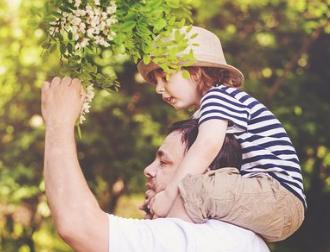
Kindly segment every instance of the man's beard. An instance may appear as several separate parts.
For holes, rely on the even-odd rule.
[[[145,185],[146,189],[145,194],[145,201],[141,208],[139,208],[145,212],[145,216],[147,219],[152,218],[152,214],[149,207],[149,202],[150,198],[148,198],[148,196],[147,192],[150,191],[156,192],[156,188],[154,178],[149,178],[146,183]]]
[[[144,204],[142,208],[142,209],[145,213],[146,216],[152,216],[152,214],[148,205],[149,204]]]

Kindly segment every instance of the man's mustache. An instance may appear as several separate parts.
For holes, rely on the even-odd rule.
[[[145,186],[148,192],[148,190],[150,190],[155,191],[155,187],[154,183],[150,180],[148,180],[145,184]]]

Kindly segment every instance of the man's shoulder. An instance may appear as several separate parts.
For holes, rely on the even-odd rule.
[[[215,220],[209,220],[205,223],[199,224],[190,223],[177,218],[162,218],[151,220],[124,218],[112,215],[109,215],[110,234],[110,240],[121,248],[123,242],[125,247],[129,242],[132,246],[143,246],[146,251],[211,251],[223,251],[238,252],[242,251],[246,252],[250,251],[257,252],[268,252],[267,246],[261,239],[251,231],[235,226],[231,224]],[[246,250],[247,246],[252,248]],[[111,232],[114,236],[111,237]]]
[[[235,233],[253,237],[256,236],[252,231],[239,227],[229,223],[217,220],[210,219],[203,223],[198,224],[190,222],[188,222],[178,218],[165,218],[151,219],[153,220],[148,219],[126,218],[113,215],[109,215],[110,220],[116,224],[131,226],[137,225],[141,225],[149,226],[151,229],[153,225],[158,227],[162,226],[162,228],[170,227],[168,228],[178,227],[182,230],[188,230],[200,232],[202,230],[206,232],[212,232],[216,233],[220,232],[224,234],[229,233]]]

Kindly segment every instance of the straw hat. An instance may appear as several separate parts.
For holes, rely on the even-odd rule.
[[[227,64],[225,59],[220,40],[215,34],[201,27],[193,26],[189,34],[197,34],[197,36],[189,41],[189,45],[183,53],[188,52],[192,49],[196,60],[192,66],[196,66],[213,67],[226,69],[232,73],[236,77],[240,78],[242,85],[244,81],[244,75],[238,69],[231,65]],[[148,74],[152,71],[161,67],[151,61],[149,64],[144,64],[141,59],[137,66],[139,72],[146,81],[151,82],[148,78]],[[192,46],[195,42],[199,46]]]

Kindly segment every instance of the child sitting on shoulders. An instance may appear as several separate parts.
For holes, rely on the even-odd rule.
[[[244,79],[243,74],[236,68],[226,63],[220,41],[216,35],[200,27],[193,27],[190,32],[197,34],[191,43],[197,43],[199,47],[192,47],[196,61],[193,66],[186,68],[190,74],[190,79],[184,78],[181,71],[171,75],[168,80],[158,65],[152,62],[146,65],[141,61],[138,65],[138,70],[147,81],[155,85],[156,92],[161,95],[164,101],[177,109],[197,108],[195,115],[198,120],[198,134],[195,141],[186,154],[171,184],[163,191],[158,193],[151,202],[151,210],[157,216],[162,217],[166,216],[175,198],[179,192],[184,200],[185,207],[189,215],[194,222],[202,222],[209,218],[219,219],[251,230],[259,234],[268,241],[277,241],[285,239],[295,232],[303,222],[306,205],[301,170],[296,152],[285,130],[279,121],[265,106],[245,92],[239,89]],[[239,171],[234,172],[230,169],[220,169],[211,176],[205,173],[223,145],[226,134],[232,134],[240,144],[242,152],[242,164]]]

